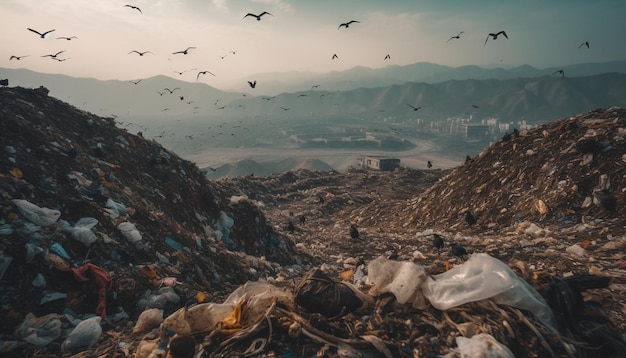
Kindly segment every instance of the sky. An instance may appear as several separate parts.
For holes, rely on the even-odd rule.
[[[240,82],[245,87],[255,74],[294,71],[326,72],[346,70],[358,66],[373,68],[427,62],[456,67],[467,65],[512,67],[526,64],[539,68],[556,67],[579,63],[618,61],[626,60],[626,0],[521,0],[515,1],[457,0],[121,0],[0,0],[0,68],[25,68],[33,71],[107,80],[136,80],[158,75],[164,75],[191,82],[199,81],[218,88]],[[488,33],[505,31],[509,38],[488,39]],[[258,21],[247,13],[259,14],[264,11],[270,12]],[[44,38],[26,28],[42,32],[55,29]],[[351,20],[359,21],[346,28],[338,25]],[[151,51],[142,57],[133,51]],[[43,56],[59,53],[57,60]],[[172,54],[193,47],[186,54]],[[589,42],[590,47],[578,47],[584,42]],[[18,60],[10,56],[25,56]],[[74,36],[71,40],[58,39]]]

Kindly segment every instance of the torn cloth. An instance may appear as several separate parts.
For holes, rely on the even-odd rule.
[[[103,318],[106,318],[106,301],[107,293],[111,291],[112,287],[112,281],[107,271],[98,266],[88,263],[77,268],[72,268],[70,269],[76,281],[85,282],[92,280],[95,282],[98,287],[98,303],[96,309],[96,314]]]

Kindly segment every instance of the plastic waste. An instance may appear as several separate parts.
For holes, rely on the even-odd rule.
[[[89,318],[82,321],[73,329],[62,344],[61,348],[63,353],[74,352],[90,348],[96,344],[100,337],[102,332],[102,328],[100,325],[102,318],[98,315],[93,317]]]
[[[67,260],[71,260],[71,257],[60,243],[55,243],[50,246],[49,251],[57,255],[62,258]]]
[[[9,224],[2,224],[4,225],[0,225],[0,235],[10,235],[13,233],[13,229],[11,225]]]
[[[39,304],[43,304],[61,299],[67,298],[67,294],[66,293],[56,292],[48,292],[50,293],[46,293],[41,299]]]
[[[14,258],[10,256],[6,256],[3,251],[4,250],[0,250],[0,279],[2,279],[8,268],[13,259]]]
[[[172,287],[161,287],[156,293],[152,293],[150,290],[146,291],[143,298],[138,301],[138,306],[143,309],[150,308],[164,308],[170,303],[176,303],[180,300],[180,296],[176,293]]]
[[[482,333],[468,338],[461,336],[456,337],[456,341],[458,348],[456,349],[461,357],[473,357],[496,358],[515,358],[515,357],[510,349],[498,341],[492,336],[488,334]]]
[[[208,332],[212,331],[218,323],[233,317],[233,313],[245,300],[246,306],[245,312],[237,323],[244,328],[257,323],[263,318],[276,301],[292,302],[293,298],[292,294],[266,282],[250,281],[235,290],[221,303],[202,303],[188,308],[184,307],[168,316],[163,322],[163,326],[179,335],[189,335]]]
[[[484,253],[479,253],[471,256],[464,264],[455,267],[444,273],[428,278],[423,288],[423,293],[433,306],[441,310],[446,310],[470,302],[478,301],[492,297],[496,303],[508,305],[531,312],[540,321],[548,327],[556,331],[554,317],[550,308],[540,294],[531,286],[517,275],[503,262]]]
[[[133,329],[133,333],[142,333],[150,330],[157,327],[163,320],[163,310],[155,308],[151,308],[143,311],[138,318]]]
[[[47,345],[61,336],[62,332],[62,323],[60,319],[63,316],[56,314],[49,314],[38,318],[32,313],[28,313],[23,321],[16,329],[14,335],[19,339],[39,347],[42,347]]]
[[[411,262],[406,262],[391,260],[381,256],[370,262],[368,266],[368,281],[373,284],[378,292],[383,293],[392,292],[400,304],[410,303],[414,308],[421,309],[426,308],[426,300],[422,291],[422,287],[426,281],[427,277],[424,267],[415,264]]]
[[[110,199],[107,199],[107,201],[105,205],[110,211],[112,215],[111,215],[114,219],[122,215],[126,215],[126,208],[124,204],[116,202]]]
[[[131,243],[137,245],[138,242],[142,240],[142,236],[141,234],[137,229],[135,225],[129,222],[123,222],[119,224],[118,224],[117,228],[121,231],[122,235]]]
[[[46,286],[46,281],[44,276],[40,273],[38,273],[35,277],[32,282],[32,285],[35,287],[42,288]]]
[[[294,292],[294,296],[295,303],[311,312],[318,313],[331,317],[349,313],[359,309],[367,307],[373,304],[371,296],[363,294],[361,291],[348,282],[341,282],[334,280],[319,269],[313,269],[303,277],[296,287]]]
[[[34,204],[22,199],[13,199],[12,201],[18,208],[21,214],[28,220],[36,225],[41,226],[48,226],[54,224],[59,218],[61,214],[59,210],[57,210],[46,208],[42,208]]]

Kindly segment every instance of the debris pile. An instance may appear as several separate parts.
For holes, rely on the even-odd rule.
[[[152,141],[118,128],[115,119],[100,118],[48,97],[45,89],[0,88],[0,310],[0,351],[7,356],[76,356],[137,357],[222,357],[226,356],[409,357],[487,355],[503,357],[622,356],[626,353],[626,308],[622,298],[626,295],[623,172],[625,110],[616,108],[595,111],[508,136],[466,164],[450,170],[398,170],[386,173],[354,168],[346,172],[298,170],[264,177],[248,176],[209,181],[198,168]],[[466,212],[475,215],[476,224],[466,218]]]

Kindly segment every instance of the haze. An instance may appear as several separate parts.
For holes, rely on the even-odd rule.
[[[625,22],[626,2],[621,0],[515,1],[314,1],[261,0],[257,1],[137,0],[132,1],[2,0],[0,4],[2,10],[0,64],[4,68],[24,68],[40,72],[101,79],[129,80],[164,75],[192,82],[199,81],[224,90],[249,90],[247,82],[260,73],[296,71],[331,72],[362,66],[373,68],[422,62],[430,62],[450,66],[476,65],[510,67],[526,64],[536,67],[564,66],[569,64],[626,60]],[[488,32],[506,31],[509,39],[501,37],[485,42]],[[26,28],[32,28],[42,32],[54,29],[44,40]],[[258,21],[253,17],[243,17],[249,12],[257,14],[265,11],[271,12]],[[359,20],[348,28],[338,28],[339,24],[351,20]],[[59,52],[62,62],[42,56]],[[172,53],[193,47],[187,55]],[[142,57],[131,50],[152,52]],[[198,71],[209,71],[215,75],[206,74],[198,77]],[[58,38],[76,36],[70,41]],[[140,11],[124,5],[138,6]],[[579,45],[589,41],[590,47]],[[25,56],[18,60],[10,56]]]

